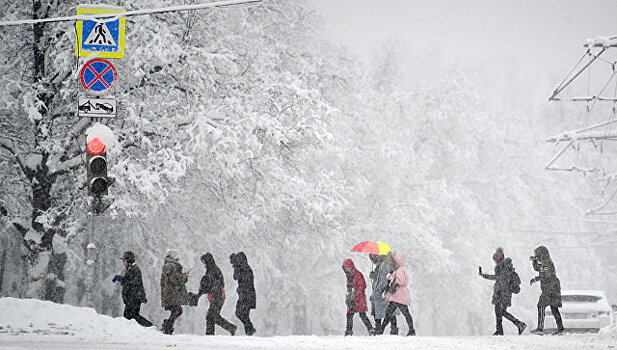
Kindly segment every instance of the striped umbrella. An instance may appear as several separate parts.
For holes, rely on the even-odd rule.
[[[353,252],[356,252],[373,254],[380,255],[385,255],[393,249],[387,244],[382,242],[369,241],[365,241],[358,244],[350,250]]]

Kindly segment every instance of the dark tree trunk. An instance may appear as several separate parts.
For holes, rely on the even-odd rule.
[[[4,273],[5,275],[6,257],[6,250],[2,250],[2,255],[0,258],[0,296],[2,296],[3,283]]]
[[[55,180],[55,176],[50,176],[46,165],[47,155],[45,155],[42,159],[41,165],[34,174],[35,183],[32,186],[32,217],[31,224],[33,229],[38,232],[42,233],[42,241],[40,245],[41,249],[46,250],[51,248],[53,237],[56,231],[52,228],[46,229],[41,223],[37,222],[38,217],[51,208],[52,204],[51,190]]]
[[[67,257],[66,253],[56,254],[52,253],[49,263],[48,268],[48,276],[55,276],[55,278],[48,278],[45,283],[45,290],[44,299],[47,300],[58,303],[62,303],[64,301],[65,287],[57,284],[57,280],[64,281],[64,272],[63,274],[64,267],[67,261]]]
[[[31,200],[32,210],[31,229],[41,233],[41,244],[29,247],[32,254],[37,255],[39,251],[52,250],[43,293],[43,299],[60,303],[63,302],[65,288],[58,285],[58,281],[62,281],[64,277],[63,271],[67,258],[65,253],[59,254],[54,254],[52,243],[56,230],[52,228],[47,228],[36,220],[51,208],[53,204],[51,193],[52,187],[56,180],[56,176],[49,173],[47,162],[49,155],[49,151],[40,147],[41,141],[49,137],[41,131],[49,128],[48,111],[53,102],[54,96],[53,92],[49,92],[52,87],[47,85],[46,56],[48,45],[46,38],[46,24],[42,23],[33,24],[33,40],[32,45],[33,61],[33,84],[37,91],[37,98],[41,103],[38,108],[41,118],[35,122],[35,150],[41,154],[41,161],[35,170],[28,174],[32,184],[32,195]],[[50,4],[39,0],[34,0],[32,4],[33,19],[39,19],[47,16]]]

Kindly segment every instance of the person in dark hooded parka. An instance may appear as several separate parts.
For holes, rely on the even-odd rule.
[[[122,256],[122,260],[126,270],[124,276],[118,275],[114,276],[112,281],[115,282],[120,281],[122,288],[122,298],[125,305],[123,316],[128,319],[135,319],[141,326],[148,327],[154,325],[144,317],[140,315],[140,308],[142,303],[146,303],[147,301],[145,290],[143,284],[142,275],[140,270],[135,261],[135,254],[131,251],[125,251]]]
[[[496,265],[494,270],[496,274],[492,275],[482,273],[481,266],[479,269],[479,275],[484,278],[495,281],[492,302],[494,306],[496,322],[496,330],[493,335],[497,336],[504,335],[502,321],[503,317],[509,320],[517,327],[519,336],[523,333],[527,325],[523,322],[519,320],[507,311],[507,308],[511,306],[512,294],[510,287],[510,279],[514,271],[514,267],[510,258],[506,258],[502,248],[498,248],[493,255],[493,260]]]
[[[545,309],[549,305],[557,326],[557,331],[553,334],[559,334],[563,332],[564,328],[561,316],[558,308],[562,306],[560,281],[557,277],[555,268],[548,250],[545,246],[539,246],[534,251],[534,256],[530,257],[532,261],[533,269],[538,272],[538,276],[530,280],[530,285],[536,282],[540,281],[541,293],[537,304],[538,312],[538,327],[531,332],[542,335],[544,328]]]
[[[238,297],[235,314],[238,319],[240,319],[244,326],[245,334],[249,336],[253,335],[256,331],[250,319],[250,310],[256,308],[256,294],[254,286],[254,277],[253,272],[248,263],[247,258],[244,252],[240,252],[229,257],[234,270],[233,277],[238,283],[237,291]]]
[[[221,316],[220,313],[225,301],[224,278],[220,269],[217,265],[211,253],[208,252],[202,255],[200,259],[206,268],[206,272],[200,282],[199,291],[197,295],[197,300],[202,295],[206,294],[210,304],[206,317],[206,335],[214,335],[215,331],[215,325],[219,325],[226,330],[232,335],[234,335],[237,327]]]

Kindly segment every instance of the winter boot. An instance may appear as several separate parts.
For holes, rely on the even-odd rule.
[[[563,326],[559,328],[553,333],[551,334],[553,335],[559,335],[564,333],[565,328]]]
[[[493,334],[493,336],[502,336],[504,335],[502,326],[501,325],[497,325],[499,326],[496,326],[496,330]]]
[[[407,332],[407,336],[415,336],[416,334],[415,329],[410,329],[408,333]]]
[[[346,336],[351,336],[353,335],[353,331],[349,330],[346,330],[345,335]]]
[[[524,322],[520,321],[516,324],[516,325],[518,329],[518,334],[521,335],[523,333],[527,326]]]
[[[174,328],[173,330],[172,322],[167,319],[166,318],[163,322],[163,324],[161,330],[164,334],[168,334],[169,335],[173,334]]]
[[[544,334],[543,329],[539,328],[537,328],[531,331],[530,332],[530,333],[538,335],[542,335]]]

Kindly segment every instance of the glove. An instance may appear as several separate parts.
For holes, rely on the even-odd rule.
[[[482,269],[483,268],[479,267],[479,275],[482,276]]]
[[[148,302],[148,301],[147,297],[144,297],[142,301],[144,304]]]
[[[121,282],[123,278],[123,276],[119,275],[115,275],[112,280],[113,284],[114,283],[118,281],[120,281]]]
[[[535,279],[531,279],[530,281],[530,285],[534,285],[532,284],[535,283]]]
[[[195,293],[189,292],[189,306],[198,306],[198,303],[200,295]]]

